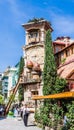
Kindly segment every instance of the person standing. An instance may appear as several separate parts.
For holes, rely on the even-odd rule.
[[[22,103],[20,109],[20,115],[22,119],[23,117],[23,113],[24,107]]]
[[[14,117],[18,117],[18,108],[16,106],[14,109]]]
[[[25,106],[23,110],[23,115],[24,125],[27,126],[28,120],[28,118],[30,111],[26,103]]]

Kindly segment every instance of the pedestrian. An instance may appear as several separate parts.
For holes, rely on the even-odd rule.
[[[64,121],[63,119],[64,127],[69,121],[69,120],[67,116],[67,114],[64,115]]]
[[[24,125],[27,126],[28,120],[28,118],[30,111],[26,103],[25,106],[23,110],[23,115]]]
[[[23,112],[24,108],[23,104],[21,104],[20,111],[20,117],[23,118]]]
[[[14,117],[18,117],[18,110],[16,106],[14,109]]]

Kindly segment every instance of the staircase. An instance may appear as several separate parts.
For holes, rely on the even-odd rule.
[[[16,93],[18,89],[21,82],[21,77],[20,77],[12,93],[9,100],[5,109],[5,116],[7,114],[12,103]]]

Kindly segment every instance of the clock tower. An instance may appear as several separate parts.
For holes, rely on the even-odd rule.
[[[25,45],[23,46],[24,60],[25,63],[24,70],[25,83],[24,88],[25,88],[24,93],[24,97],[26,102],[28,102],[31,98],[32,95],[42,95],[42,85],[43,87],[42,79],[42,75],[44,63],[44,45],[46,34],[46,32],[49,28],[51,32],[52,31],[53,31],[51,27],[49,22],[45,20],[39,20],[35,22],[30,22],[22,25],[25,30],[26,33],[25,38]],[[29,92],[29,96],[28,94]]]

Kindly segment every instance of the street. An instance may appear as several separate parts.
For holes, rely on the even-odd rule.
[[[26,127],[25,127],[22,119],[13,117],[8,117],[4,118],[0,118],[0,130],[40,130],[42,129],[38,127],[33,125],[32,123],[28,122],[28,126]]]

